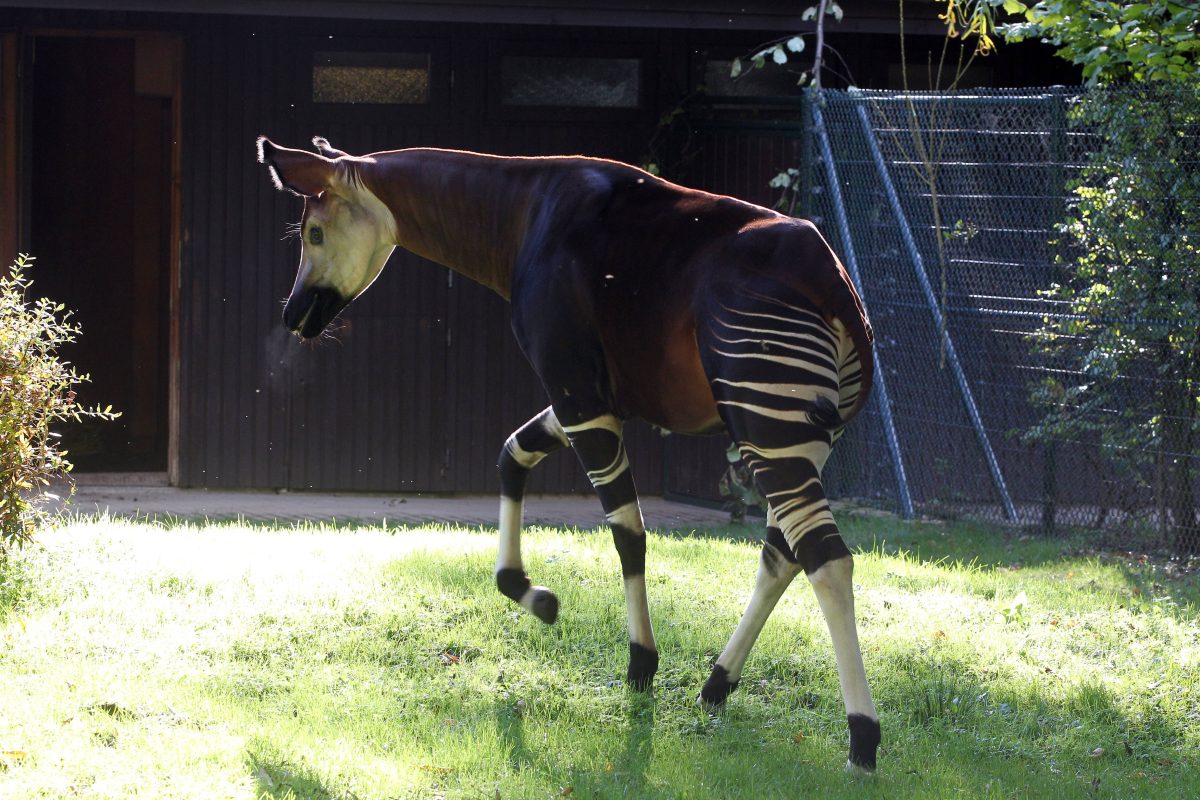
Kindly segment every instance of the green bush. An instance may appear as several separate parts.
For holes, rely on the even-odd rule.
[[[27,300],[31,283],[27,275],[34,258],[21,254],[7,273],[0,271],[0,552],[30,540],[37,522],[45,514],[42,505],[50,496],[47,491],[52,479],[68,474],[72,466],[58,446],[58,435],[49,429],[53,423],[90,417],[112,419],[119,415],[110,408],[85,408],[76,403],[73,386],[89,379],[57,356],[58,348],[73,341],[80,332],[79,325],[70,322],[70,311],[48,299]]]
[[[1068,368],[1056,370],[1034,387],[1032,400],[1046,415],[1026,436],[1031,440],[1098,440],[1127,487],[1151,490],[1158,527],[1180,553],[1200,553],[1196,480],[1200,464],[1200,328],[1200,172],[1194,155],[1200,142],[1200,83],[1160,81],[1090,90],[1070,112],[1076,129],[1092,137],[1094,144],[1070,193],[1070,218],[1058,227],[1067,248],[1064,280],[1040,293],[1066,312],[1046,317],[1034,337],[1035,349]]]

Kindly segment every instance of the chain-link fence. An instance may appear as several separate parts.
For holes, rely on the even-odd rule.
[[[805,159],[796,213],[814,218],[858,280],[877,335],[877,399],[840,444],[826,471],[831,494],[860,497],[902,513],[972,517],[1030,527],[1137,528],[1158,532],[1180,549],[1199,550],[1200,417],[1200,91],[1163,86],[1102,92],[1067,89],[943,93],[825,92],[810,105],[806,125],[812,158]]]

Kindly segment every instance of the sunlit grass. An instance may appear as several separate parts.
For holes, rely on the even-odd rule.
[[[828,637],[811,591],[800,580],[782,601],[749,661],[741,687],[720,717],[705,715],[693,701],[713,659],[724,645],[750,593],[757,556],[756,533],[734,527],[710,535],[652,534],[647,578],[663,662],[650,698],[630,693],[621,684],[627,656],[619,565],[607,532],[534,528],[525,535],[528,570],[560,594],[562,617],[553,628],[517,611],[493,586],[494,532],[443,527],[400,529],[130,523],[111,519],[77,521],[47,532],[0,571],[0,797],[306,798],[767,797],[1200,797],[1200,630],[1197,577],[1153,562],[1082,552],[1078,541],[1026,540],[966,526],[908,525],[884,518],[847,518],[847,539],[860,550],[855,578],[863,648],[885,731],[878,777],[863,783],[843,776],[846,727]]]

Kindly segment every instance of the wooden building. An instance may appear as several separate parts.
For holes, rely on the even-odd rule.
[[[122,420],[69,432],[73,460],[84,470],[162,470],[179,486],[438,492],[494,491],[494,459],[505,436],[546,403],[508,329],[507,307],[498,297],[408,253],[397,252],[375,287],[346,311],[333,337],[308,347],[286,334],[280,322],[281,303],[292,283],[300,245],[283,237],[285,223],[299,218],[299,200],[274,190],[254,157],[254,139],[262,133],[285,145],[303,146],[317,133],[350,153],[425,145],[516,154],[578,153],[626,160],[675,162],[687,150],[686,178],[706,187],[769,203],[768,179],[797,157],[797,137],[714,130],[680,146],[659,123],[707,83],[709,115],[735,121],[762,110],[718,101],[728,89],[728,61],[782,34],[812,29],[800,16],[802,3],[635,0],[564,2],[325,0],[75,2],[52,0],[0,5],[0,259],[32,252],[36,289],[75,309],[84,334],[66,355],[92,377],[80,398],[117,407]],[[899,56],[895,5],[884,1],[846,4],[847,18],[828,32],[842,59],[827,81],[881,87],[895,83]],[[671,492],[672,439],[637,425],[629,446],[642,491]],[[1028,49],[992,59],[982,80],[995,84],[1041,84],[1065,80],[1047,51]],[[555,456],[530,483],[533,491],[573,491],[587,486],[573,458]],[[910,54],[941,38],[932,3],[910,0]],[[760,91],[793,92],[794,78],[769,79]]]

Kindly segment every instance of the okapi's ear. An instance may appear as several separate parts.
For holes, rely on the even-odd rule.
[[[263,136],[257,139],[258,161],[268,167],[276,188],[285,189],[302,196],[316,196],[330,187],[334,180],[335,170],[331,160],[323,156],[306,151],[279,147]]]
[[[323,137],[317,136],[313,138],[312,143],[321,154],[329,158],[335,159],[340,157],[349,156],[346,152],[340,150],[332,147],[328,140]]]

